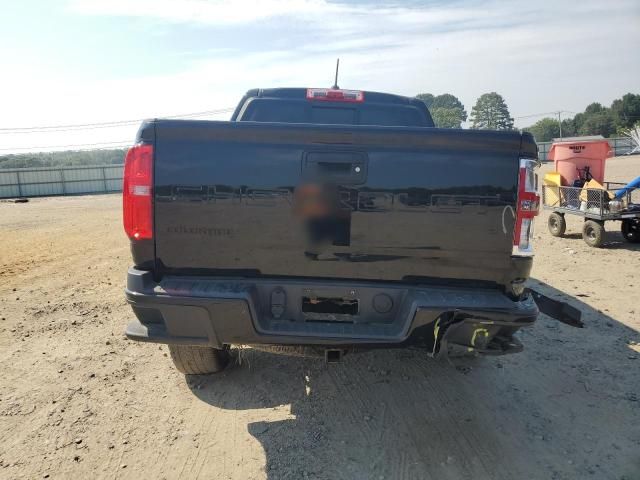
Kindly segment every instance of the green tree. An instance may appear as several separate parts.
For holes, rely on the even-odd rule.
[[[567,119],[563,119],[561,123],[562,125],[562,131],[563,137],[568,137],[577,136],[577,131],[575,125],[574,119],[573,118],[569,118]]]
[[[433,98],[432,108],[446,108],[451,109],[458,108],[464,111],[464,106],[460,100],[455,96],[451,94],[446,93],[437,96]],[[466,119],[466,111],[465,113],[465,121]]]
[[[574,116],[572,120],[573,126],[574,135],[577,136],[581,134],[582,126],[586,120],[587,116],[585,113],[579,113]]]
[[[593,102],[586,107],[584,113],[587,115],[600,114],[606,112],[606,107],[605,107],[601,104],[597,102]]]
[[[630,93],[626,93],[621,99],[614,100],[611,106],[611,112],[616,129],[619,130],[627,129],[633,126],[636,122],[640,121],[640,95]]]
[[[612,115],[611,110],[596,102],[588,105],[585,109],[584,113],[575,115],[574,120],[576,125],[577,133],[582,136],[599,135],[608,137],[615,132],[614,120]]]
[[[635,122],[640,122],[640,94],[627,93],[623,97],[613,101],[609,109],[596,101],[590,104],[585,108],[584,112],[578,113],[572,118],[562,119],[562,137],[600,135],[608,137],[614,134],[621,134],[633,126]],[[559,136],[559,130],[555,119],[545,118],[525,129],[523,129],[532,133],[537,141],[546,141]]]
[[[433,102],[435,98],[433,94],[427,93],[422,93],[417,95],[416,94],[416,98],[422,101],[426,104],[427,108],[430,109]]]
[[[532,134],[537,142],[547,142],[559,137],[560,135],[560,126],[557,120],[552,118],[543,118],[534,124],[524,129]],[[563,135],[568,137],[567,133],[566,135],[563,129]]]
[[[461,128],[461,123],[467,120],[467,114],[461,101],[455,96],[447,93],[437,96],[427,93],[416,95],[416,97],[424,102],[427,106],[430,112],[436,126],[440,128]]]
[[[513,119],[510,115],[507,105],[502,96],[495,92],[490,93],[486,93],[480,96],[477,101],[471,112],[471,120],[472,124],[471,128],[476,129],[503,130],[513,130]]]
[[[601,135],[608,138],[615,131],[613,119],[609,113],[605,112],[606,113],[587,115],[578,132],[580,136]]]
[[[466,118],[466,113],[463,109],[457,108],[432,108],[430,111],[436,127],[443,128],[461,128],[461,124]]]
[[[434,99],[430,110],[436,126],[442,128],[461,128],[461,123],[467,120],[467,113],[461,101],[456,96],[446,93],[436,96]]]

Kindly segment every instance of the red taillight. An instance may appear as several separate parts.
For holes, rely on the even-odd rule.
[[[153,238],[153,160],[153,145],[140,144],[132,147],[128,150],[125,160],[123,182],[123,220],[125,232],[131,240],[149,239]]]
[[[540,198],[537,192],[537,175],[534,170],[538,165],[536,161],[528,159],[521,159],[520,163],[518,187],[516,214],[513,239],[513,253],[517,255],[531,255],[533,252],[531,242],[533,234],[533,228],[534,218],[538,215],[539,211]]]
[[[327,89],[315,88],[308,88],[306,98],[309,100],[325,101],[344,102],[364,102],[364,92],[361,91],[349,90]]]

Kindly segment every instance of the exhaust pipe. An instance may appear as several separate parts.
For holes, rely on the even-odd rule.
[[[325,360],[327,364],[332,363],[338,363],[341,361],[343,354],[343,350],[337,349],[329,349],[325,350]]]

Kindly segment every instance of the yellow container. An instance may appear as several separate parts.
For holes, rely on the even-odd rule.
[[[605,198],[605,193],[601,196],[596,192],[590,195],[589,194],[592,189],[593,191],[600,190],[604,190],[606,194],[606,199],[609,200],[613,199],[615,195],[613,192],[606,191],[603,185],[596,181],[597,180],[592,179],[584,184],[580,194],[580,200],[585,202],[590,201],[596,202],[600,203],[600,200]]]
[[[544,194],[544,205],[553,207],[554,206],[558,206],[560,203],[560,188],[562,180],[560,172],[551,172],[546,174],[545,174],[543,182]]]

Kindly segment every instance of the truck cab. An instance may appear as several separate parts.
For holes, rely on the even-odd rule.
[[[271,122],[317,124],[369,125],[416,127],[434,127],[434,123],[425,104],[419,99],[384,93],[320,88],[279,88],[275,89],[256,89],[248,91],[242,99],[231,117],[231,121]]]

